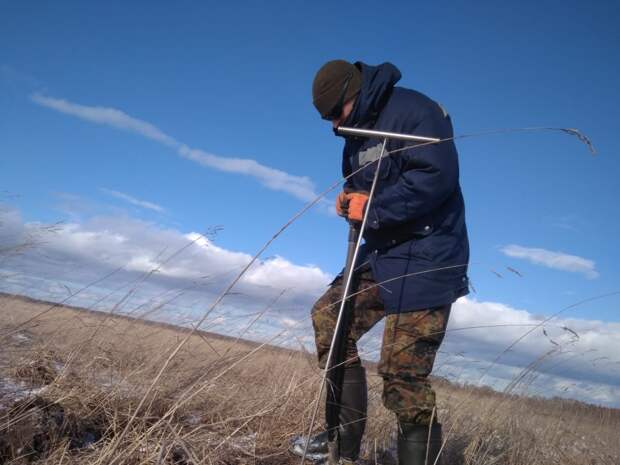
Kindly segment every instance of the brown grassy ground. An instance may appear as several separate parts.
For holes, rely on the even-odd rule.
[[[181,328],[65,307],[50,308],[50,304],[19,297],[0,295],[0,463],[81,464],[298,464],[287,452],[288,437],[308,428],[312,402],[321,376],[311,355],[205,333],[191,335],[153,387],[153,380],[188,331]],[[535,399],[499,394],[488,389],[461,387],[437,379],[439,410],[447,437],[444,464],[496,464],[519,465],[550,464],[620,464],[619,411],[568,401]],[[380,381],[370,368],[369,377],[371,406],[363,453],[367,463],[392,463],[391,452],[394,448],[394,419],[380,404]]]

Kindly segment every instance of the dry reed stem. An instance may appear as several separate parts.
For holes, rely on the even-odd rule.
[[[148,432],[161,417],[152,415],[149,421],[141,417],[118,450],[124,452],[123,463],[156,463],[161,444],[177,447],[181,438],[200,463],[225,463],[231,455],[245,456],[248,451],[256,457],[277,457],[288,460],[279,448],[287,435],[297,430],[307,412],[312,392],[306,388],[316,379],[316,373],[305,373],[294,353],[289,351],[275,352],[267,346],[248,357],[249,353],[257,347],[246,347],[237,358],[246,357],[236,368],[213,382],[209,395],[201,399],[207,400],[216,394],[214,408],[203,410],[211,419],[205,417],[190,429],[180,428],[182,415],[172,415]],[[462,450],[466,456],[461,463],[481,464],[504,463],[511,464],[556,463],[535,458],[534,453],[549,458],[556,455],[566,433],[559,434],[557,425],[573,423],[569,418],[591,419],[589,424],[596,424],[602,434],[610,420],[606,411],[592,415],[571,409],[541,416],[537,414],[532,424],[524,414],[524,405],[540,402],[528,410],[532,412],[551,412],[552,401],[538,401],[494,393],[472,388],[461,388],[441,383],[437,386],[441,416],[449,427],[460,416],[453,440],[445,444],[445,452],[450,457]],[[386,431],[393,430],[391,413],[385,411],[379,401],[381,379],[371,374],[370,391],[370,420],[365,453],[381,455],[381,443],[389,446],[391,439],[386,437]],[[166,328],[156,331],[142,323],[119,319],[117,325],[101,329],[101,338],[133,339],[139,330],[150,338],[142,341],[143,350],[148,352],[155,338],[174,342],[173,331]],[[70,320],[78,329],[82,325],[71,316],[77,312],[68,312],[58,309],[63,314],[44,320],[34,333],[43,337]],[[108,427],[118,435],[127,420],[127,410],[120,406],[112,407],[118,400],[107,394],[111,416],[117,424]],[[542,450],[534,444],[531,454],[523,449],[529,438],[524,432],[538,425],[545,429],[539,435],[550,443]],[[220,359],[206,347],[200,349],[200,339],[194,337],[191,343],[192,350],[206,359],[192,365],[196,371]],[[258,429],[264,434],[242,450],[228,447],[236,441],[238,436]],[[77,358],[72,350],[73,341],[55,341],[47,346],[61,357]],[[569,458],[562,463],[572,464],[585,453],[592,459],[599,455],[594,449],[584,452],[572,451],[565,454]],[[65,378],[59,381],[57,394],[49,393],[66,402],[68,398],[66,386],[72,380]],[[158,363],[154,361],[147,366],[130,367],[142,381]],[[173,387],[168,376],[158,391],[157,397],[162,400]],[[181,366],[171,367],[172,378],[191,376],[192,369],[179,371]],[[234,337],[225,341],[211,340],[222,353],[227,344],[234,342]],[[89,455],[88,463],[97,463],[102,451],[100,447]],[[108,358],[113,360],[126,357],[128,353],[124,350],[109,353]],[[57,463],[62,452],[48,455],[47,463]],[[513,443],[502,446],[505,427]],[[259,379],[264,369],[271,370],[272,376],[267,379]],[[75,359],[73,365],[75,369],[89,364]],[[578,435],[582,428],[578,421],[572,428]],[[518,424],[513,425],[508,421],[509,417],[518,417]],[[223,365],[211,372],[215,375],[221,374]],[[98,352],[98,344],[84,350]],[[172,398],[165,408],[171,408],[176,401]],[[131,462],[129,458],[139,456],[139,461]],[[458,445],[464,440],[468,441],[462,449]],[[596,445],[603,450],[610,450],[608,446]],[[129,453],[133,445],[138,445],[134,453]],[[87,321],[101,316],[84,317]],[[74,339],[82,340],[80,334],[75,334]],[[187,403],[200,406],[202,401]],[[142,447],[146,452],[135,455]],[[477,418],[474,424],[466,418]],[[175,428],[176,436],[170,429],[171,424]],[[276,372],[268,367],[279,366]],[[239,390],[237,386],[245,386],[245,390]],[[612,424],[619,425],[617,417]],[[216,453],[212,450],[221,444]],[[201,447],[200,443],[213,445]],[[67,463],[69,455],[62,460]],[[379,451],[375,452],[375,442]]]
[[[157,375],[144,394],[140,402],[133,412],[126,423],[124,428],[120,435],[115,437],[114,441],[107,451],[114,451],[114,449],[121,441],[124,435],[128,433],[130,427],[141,407],[154,387],[162,377],[164,371],[170,364],[173,358],[177,356],[180,350],[194,334],[197,328],[203,323],[210,312],[221,300],[221,298],[216,300],[212,307],[211,307],[199,322],[185,337],[166,360]],[[242,271],[228,288],[221,296],[225,296],[258,257],[280,233],[290,225],[293,221],[321,198],[321,196],[294,217],[276,234]],[[54,306],[37,315],[27,321],[22,323],[22,326],[30,323],[57,306]],[[12,328],[14,331],[5,336],[9,336],[15,333],[16,328]],[[105,456],[100,456],[100,460],[104,460]],[[247,357],[253,356],[252,351]],[[336,187],[334,185],[326,192]],[[225,374],[226,370],[220,374]],[[173,412],[176,411],[176,405]],[[78,294],[73,294],[72,297]],[[192,400],[191,397],[188,401]]]

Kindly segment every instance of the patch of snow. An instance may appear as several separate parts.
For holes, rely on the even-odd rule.
[[[18,342],[29,342],[31,339],[31,337],[25,334],[20,332],[21,333],[17,333],[12,336],[13,339]]]
[[[0,378],[0,408],[5,408],[14,403],[30,397],[36,396],[42,394],[45,390],[47,386],[35,387],[30,386],[25,383],[7,378]]]

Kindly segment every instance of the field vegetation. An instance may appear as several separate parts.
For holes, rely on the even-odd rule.
[[[0,295],[0,463],[5,464],[262,464],[292,464],[300,462],[287,451],[290,437],[307,429],[321,376],[312,354],[197,331],[138,319],[58,305],[10,295]],[[556,464],[569,465],[620,464],[620,412],[568,400],[535,398],[499,393],[487,388],[458,385],[442,379],[435,379],[440,414],[445,432],[444,464],[490,465],[495,464],[517,465]],[[395,464],[395,423],[392,414],[381,405],[381,381],[369,362],[370,409],[362,463],[375,464]]]

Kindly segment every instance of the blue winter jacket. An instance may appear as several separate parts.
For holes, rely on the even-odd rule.
[[[375,194],[368,212],[369,217],[364,235],[365,243],[357,263],[358,269],[369,263],[374,278],[380,285],[380,291],[387,313],[409,312],[453,303],[457,298],[468,294],[467,266],[469,259],[469,248],[465,220],[464,203],[459,182],[458,154],[452,141],[416,147],[411,141],[389,140],[386,147],[387,152],[410,147],[389,155],[382,160]],[[441,106],[426,96],[416,91],[394,86],[402,75],[394,65],[387,63],[377,66],[369,66],[359,62],[355,64],[362,71],[362,86],[352,112],[342,125],[446,139],[453,136],[451,120]],[[343,153],[343,175],[346,177],[363,166],[368,166],[347,180],[345,187],[358,191],[370,191],[377,160],[381,151],[382,140],[351,137],[347,137]]]

